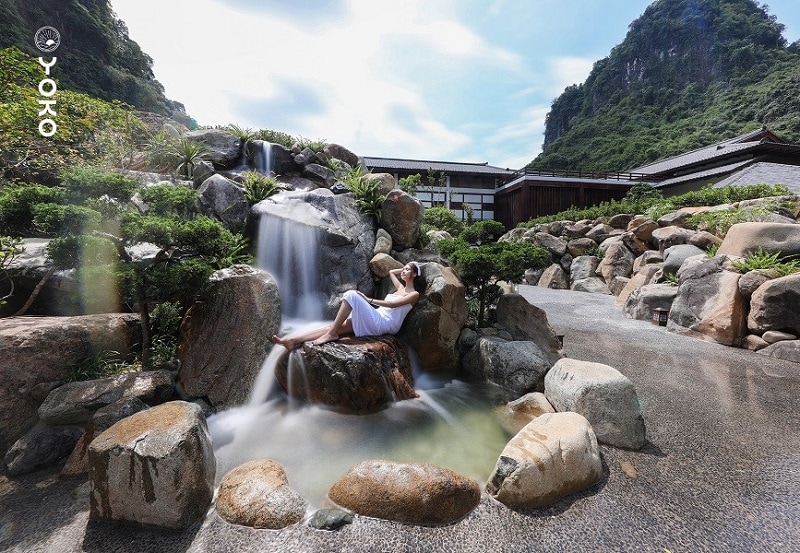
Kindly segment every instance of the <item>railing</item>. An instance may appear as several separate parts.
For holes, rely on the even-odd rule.
[[[505,181],[504,185],[525,175],[565,178],[594,179],[607,180],[632,181],[653,181],[658,180],[652,175],[644,173],[622,172],[613,172],[559,169],[539,169],[526,167],[515,172]]]

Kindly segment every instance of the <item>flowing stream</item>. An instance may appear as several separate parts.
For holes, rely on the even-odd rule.
[[[208,420],[217,459],[217,480],[242,463],[257,459],[274,459],[285,468],[291,485],[313,506],[321,506],[329,488],[353,465],[367,459],[383,459],[404,462],[427,462],[448,468],[475,479],[483,486],[508,438],[497,423],[480,391],[460,381],[443,381],[413,368],[419,398],[397,402],[377,413],[369,415],[346,415],[291,400],[277,383],[274,373],[278,358],[286,352],[280,347],[274,347],[268,356],[254,384],[248,404],[216,414]],[[322,325],[322,308],[325,298],[320,290],[316,231],[310,227],[278,217],[263,216],[260,223],[258,265],[273,275],[279,286],[282,304],[282,334],[291,329]]]

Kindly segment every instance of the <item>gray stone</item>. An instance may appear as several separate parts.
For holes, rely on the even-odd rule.
[[[607,238],[612,235],[613,228],[606,224],[600,224],[593,226],[585,235],[586,237],[592,239],[597,242],[601,242]]]
[[[696,246],[705,251],[709,250],[713,246],[717,246],[721,245],[722,241],[719,237],[707,231],[699,231],[689,239],[689,244]]]
[[[424,213],[424,208],[418,199],[400,190],[394,190],[387,195],[382,207],[381,226],[388,231],[392,238],[394,248],[400,250],[415,246],[419,237],[419,229]]]
[[[331,188],[336,181],[336,177],[334,171],[324,166],[317,163],[310,163],[302,168],[302,176],[303,176],[313,181],[326,188]]]
[[[667,248],[664,252],[664,262],[662,266],[663,274],[676,274],[686,260],[691,257],[696,256],[705,256],[705,252],[701,249],[695,246],[687,244],[682,244]]]
[[[597,248],[598,244],[590,238],[577,238],[570,240],[567,244],[567,248],[570,254],[575,258],[585,255],[586,252]]]
[[[678,210],[667,214],[659,218],[657,222],[662,227],[674,226],[677,227],[685,227],[686,222],[693,214],[687,211]]]
[[[493,337],[482,337],[463,359],[463,372],[470,381],[489,383],[499,387],[499,394],[506,401],[514,400],[530,392],[543,391],[544,376],[552,365],[547,356],[535,343],[528,341],[508,341]]]
[[[3,460],[9,476],[17,476],[53,466],[66,459],[75,447],[82,433],[81,429],[74,427],[55,427],[43,426],[29,430],[24,436],[17,440],[4,456]]]
[[[758,269],[746,272],[739,280],[739,289],[744,298],[748,298],[762,285],[771,279],[778,278],[779,274],[773,269]]]
[[[560,238],[543,232],[535,233],[532,243],[546,249],[554,255],[561,258],[567,251],[567,242]]]
[[[423,463],[398,463],[389,461],[375,460],[360,463],[351,469],[329,489],[328,497],[334,504],[360,515],[410,524],[435,525],[450,524],[460,521],[479,504],[481,494],[480,489],[475,481],[445,468]]]
[[[94,431],[99,433],[109,428],[122,419],[149,408],[146,403],[137,397],[133,396],[123,397],[112,403],[98,409],[94,414],[92,418],[92,423]]]
[[[509,293],[502,296],[498,301],[496,312],[497,323],[507,330],[515,340],[532,341],[545,353],[551,365],[563,356],[560,343],[553,329],[550,325],[544,310],[532,304],[519,294]]]
[[[544,270],[536,286],[557,289],[569,289],[568,275],[560,265],[561,264],[553,264]]]
[[[633,269],[633,273],[636,274],[648,265],[663,263],[664,258],[662,254],[655,250],[647,250],[634,260]]]
[[[751,296],[750,305],[750,312],[747,318],[747,327],[758,335],[770,330],[778,330],[800,334],[800,282],[800,272],[787,276],[770,280],[761,285]]]
[[[82,424],[89,422],[97,410],[111,404],[124,397],[135,397],[151,405],[166,402],[174,393],[174,376],[167,370],[157,370],[123,374],[113,377],[69,383],[53,390],[39,408],[38,413],[41,420],[53,426],[61,425]]]
[[[798,336],[791,333],[774,330],[768,330],[762,335],[762,339],[769,344],[773,344],[781,341],[790,340],[797,340]]]
[[[238,162],[241,156],[242,146],[241,140],[232,134],[219,129],[200,129],[187,132],[183,135],[183,138],[204,144],[210,151],[204,157],[216,165],[228,168]]]
[[[623,311],[627,317],[634,319],[652,321],[655,310],[658,309],[669,311],[678,293],[678,287],[667,284],[646,284],[632,291],[625,302]]]
[[[392,250],[392,239],[388,232],[384,228],[379,228],[376,232],[375,245],[373,252],[375,255],[380,254],[390,254]]]
[[[579,223],[572,223],[567,225],[563,225],[554,229],[552,223],[550,233],[554,235],[564,234],[568,237],[573,238],[578,238],[585,237],[588,232],[593,228],[593,225],[577,222]]]
[[[656,228],[652,233],[652,238],[661,253],[671,246],[689,243],[696,233],[696,231],[675,226]]]
[[[179,401],[174,401],[143,411],[122,420],[95,438],[89,448],[90,520],[121,521],[168,529],[185,529],[204,516],[213,498],[216,462],[205,420],[198,405]]]
[[[388,173],[368,173],[362,178],[368,182],[373,182],[377,184],[379,194],[383,195],[387,195],[396,188],[396,182],[394,176]]]
[[[774,343],[762,349],[758,350],[758,353],[763,355],[796,363],[800,363],[800,340],[787,340]]]
[[[612,281],[613,277],[630,277],[632,273],[634,257],[633,253],[621,242],[611,243],[605,251],[604,256],[595,272],[604,279],[607,283]]]
[[[584,278],[573,282],[571,288],[574,291],[591,293],[610,294],[612,293],[609,287],[602,278],[594,276],[594,277]]]
[[[239,466],[227,473],[221,480],[215,505],[220,517],[230,523],[256,528],[277,530],[301,522],[306,514],[307,502],[289,486],[285,471],[277,462],[270,460],[254,460]]]
[[[599,257],[583,255],[574,258],[570,267],[570,280],[573,282],[596,276],[596,271],[601,261]]]
[[[220,220],[230,231],[241,232],[245,227],[250,210],[250,206],[244,191],[239,185],[219,174],[215,174],[204,181],[198,190],[200,210],[202,214]]]
[[[574,411],[586,417],[600,442],[609,445],[631,449],[639,449],[646,444],[645,427],[640,404],[636,391],[631,381],[614,368],[603,364],[565,358],[558,361],[545,377],[545,395],[557,412]]]
[[[494,413],[503,428],[512,435],[516,434],[530,422],[541,415],[556,412],[543,393],[539,392],[531,392],[515,400],[496,408]]]
[[[486,485],[486,492],[495,499],[513,509],[545,507],[564,497],[594,485],[602,477],[602,466],[596,437],[588,420],[576,412],[543,414],[532,421],[513,437],[504,448]]]
[[[329,156],[340,160],[346,163],[352,167],[359,165],[359,157],[347,148],[341,145],[334,143],[329,143],[324,147],[323,151]]]
[[[344,511],[337,509],[320,509],[313,514],[309,520],[309,526],[319,530],[335,531],[344,526],[352,523],[354,519],[353,515]]]
[[[615,229],[622,229],[627,230],[628,226],[633,218],[634,216],[631,214],[618,214],[611,217],[608,222],[609,226]]]

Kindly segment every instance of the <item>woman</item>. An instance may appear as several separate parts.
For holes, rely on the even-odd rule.
[[[272,341],[290,350],[294,349],[304,342],[313,340],[314,346],[337,340],[343,335],[350,334],[357,336],[388,334],[395,334],[399,331],[405,317],[421,295],[414,288],[414,279],[422,272],[417,262],[410,262],[401,268],[390,270],[389,275],[397,291],[388,294],[383,300],[369,298],[359,291],[350,290],[345,293],[336,316],[332,324],[322,328],[284,337],[272,336]]]

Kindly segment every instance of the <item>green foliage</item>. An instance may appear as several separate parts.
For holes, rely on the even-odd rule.
[[[437,245],[440,253],[454,264],[469,296],[477,301],[477,323],[479,327],[485,323],[487,310],[492,308],[496,303],[499,291],[498,282],[520,283],[526,270],[544,268],[548,264],[549,255],[544,249],[526,242],[488,242],[476,247],[471,246],[463,237],[450,240],[442,240]]]
[[[28,235],[36,235],[33,226],[33,207],[38,204],[56,204],[64,202],[66,197],[65,191],[61,188],[20,183],[6,186],[0,190],[0,226],[4,231],[17,236]]]
[[[348,170],[344,177],[343,181],[345,185],[352,193],[354,197],[356,206],[362,213],[374,217],[375,221],[380,223],[382,215],[382,206],[387,196],[381,194],[380,183],[376,180],[366,178],[370,172],[359,165]]]
[[[785,185],[754,184],[756,185],[724,187],[715,188],[711,187],[706,187],[700,190],[669,198],[663,198],[655,195],[636,200],[627,198],[603,202],[598,205],[583,209],[574,208],[552,215],[533,218],[519,226],[531,227],[536,224],[562,220],[578,221],[585,219],[591,220],[626,213],[642,213],[655,220],[664,215],[683,207],[698,206],[712,206],[738,202],[743,200],[786,195],[790,192]]]
[[[118,173],[108,171],[98,167],[74,166],[62,170],[61,175],[62,185],[66,191],[68,201],[80,204],[91,198],[97,198],[104,195],[123,202],[128,202],[139,187],[138,181]]]
[[[663,197],[662,193],[648,184],[644,183],[637,183],[629,189],[629,190],[626,194],[624,199],[632,202],[649,201],[653,201],[664,198]]]
[[[720,246],[719,244],[711,244],[706,251],[706,253],[707,257],[712,258],[716,256]]]
[[[160,183],[155,185],[142,188],[139,194],[141,200],[147,204],[152,215],[168,216],[173,214],[185,219],[189,219],[197,216],[197,206],[199,198],[199,194],[196,190],[183,186],[166,183]]]
[[[114,376],[135,370],[137,367],[125,361],[119,352],[111,350],[104,350],[82,360],[75,365],[70,372],[70,381],[74,382],[92,380]]]
[[[9,282],[9,290],[6,295],[0,298],[0,307],[4,306],[7,299],[13,295],[14,287],[8,274],[8,269],[15,258],[26,251],[22,243],[21,239],[13,237],[0,235],[0,282],[6,281]]]
[[[800,272],[800,261],[793,259],[786,259],[781,252],[777,252],[770,254],[760,248],[758,250],[747,255],[743,260],[732,263],[736,269],[743,273],[759,269],[770,269],[776,271],[777,275],[780,277],[795,273]]]
[[[244,175],[244,179],[243,183],[246,196],[251,206],[285,189],[283,185],[277,181],[274,177],[267,176],[255,171],[247,171]]]
[[[238,138],[239,138],[242,144],[246,142],[255,138],[256,134],[254,130],[250,128],[240,126],[236,124],[229,124],[220,128],[224,130]]]
[[[590,170],[625,170],[688,151],[756,129],[764,124],[790,142],[800,142],[800,124],[795,116],[800,108],[800,51],[788,47],[781,35],[783,26],[752,0],[675,0],[654,2],[630,26],[624,41],[613,49],[608,57],[598,61],[584,84],[569,86],[554,102],[547,116],[543,152],[530,165],[540,168],[568,168]]]
[[[210,151],[206,145],[200,142],[184,138],[180,138],[168,141],[163,154],[170,164],[170,168],[178,174],[189,179],[193,178],[194,167],[207,156]]]
[[[456,237],[464,230],[465,226],[463,222],[456,216],[455,212],[443,206],[430,207],[425,209],[422,223],[426,232],[429,230],[440,230],[448,232],[451,236]]]
[[[422,186],[421,175],[419,174],[413,174],[399,179],[398,185],[401,190],[411,195],[415,195],[418,188]]]
[[[732,209],[693,214],[686,222],[686,226],[693,229],[707,231],[723,239],[732,225],[744,222],[762,221],[775,212],[763,207],[753,207],[755,208],[736,209]]]
[[[461,237],[466,241],[472,244],[478,244],[493,241],[499,239],[505,232],[505,228],[502,223],[494,220],[486,219],[477,222],[467,228],[461,233]]]
[[[275,144],[279,144],[287,148],[291,148],[296,141],[294,137],[286,133],[267,129],[262,129],[255,132],[253,139],[260,140]]]
[[[662,282],[671,286],[679,286],[679,278],[677,274],[671,273],[667,273],[663,276],[663,280]]]
[[[62,270],[115,264],[119,259],[115,246],[107,239],[91,235],[77,234],[54,237],[48,244],[46,248],[47,255],[57,269]]]
[[[99,228],[102,218],[100,213],[90,208],[70,204],[66,205],[52,204],[37,204],[32,207],[33,217],[33,226],[40,232],[49,236],[60,234],[75,234],[90,233]]]

